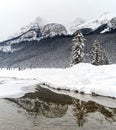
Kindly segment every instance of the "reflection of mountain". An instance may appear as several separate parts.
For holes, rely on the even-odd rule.
[[[31,113],[31,114],[36,116],[41,114],[47,118],[51,118],[62,117],[66,113],[68,108],[68,104],[71,104],[72,100],[71,101],[71,97],[65,95],[53,93],[53,92],[47,89],[43,88],[40,87],[35,93],[31,93],[25,94],[26,95],[20,98],[14,99],[7,99],[10,101],[15,103],[22,108],[29,114]]]
[[[95,101],[90,101],[86,102],[79,99],[75,99],[69,96],[52,92],[53,91],[40,87],[39,85],[36,91],[37,92],[25,94],[23,97],[15,99],[6,99],[18,105],[25,114],[30,115],[35,118],[41,118],[43,115],[44,119],[46,118],[50,120],[50,118],[67,119],[67,112],[68,114],[71,107],[71,116],[72,114],[75,118],[78,125],[78,127],[86,126],[90,120],[92,115],[95,119],[93,119],[94,123],[92,125],[100,122],[101,120],[105,124],[106,122],[110,122],[111,123],[115,122],[116,116],[116,109],[107,107],[104,106],[94,102]],[[101,118],[100,121],[97,119],[96,119],[100,114],[99,118]],[[71,120],[73,119],[70,116]],[[96,115],[93,115],[94,114]]]

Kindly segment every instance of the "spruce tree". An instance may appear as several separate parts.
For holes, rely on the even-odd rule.
[[[71,64],[74,65],[78,63],[82,62],[84,54],[84,45],[85,47],[84,43],[84,39],[85,40],[83,35],[81,34],[83,33],[78,32],[74,37],[72,41],[72,59]]]
[[[108,59],[106,53],[106,51],[102,48],[97,40],[95,40],[92,47],[91,56],[91,63],[94,65],[104,65],[108,64]]]

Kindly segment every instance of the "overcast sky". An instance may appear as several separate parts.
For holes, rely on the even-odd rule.
[[[112,12],[116,14],[116,0],[0,0],[0,42],[3,38],[4,39],[16,32],[18,32],[21,27],[27,25],[37,17],[41,17],[47,20],[47,21],[60,23],[65,25],[67,26],[77,18],[80,17],[86,20],[86,21],[91,19],[105,12]]]

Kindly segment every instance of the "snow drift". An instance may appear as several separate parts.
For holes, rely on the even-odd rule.
[[[5,70],[7,69],[0,70],[0,97],[12,97],[17,96],[15,95],[21,96],[29,91],[30,91],[34,90],[35,86],[40,83],[45,83],[49,85],[54,88],[69,89],[72,91],[78,90],[79,92],[83,92],[89,94],[93,93],[93,92],[100,95],[114,97],[116,98],[116,64],[110,65],[98,66],[94,66],[90,64],[85,63],[81,63],[79,64],[69,68],[63,69],[28,69],[20,71],[18,69],[12,70]]]

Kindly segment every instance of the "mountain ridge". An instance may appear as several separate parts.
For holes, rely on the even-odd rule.
[[[76,28],[72,28],[70,29],[74,31],[70,34],[73,34],[77,31],[82,31],[85,35],[86,34],[93,33],[91,32],[96,33],[94,32],[102,33],[109,32],[115,29],[116,27],[114,28],[114,24],[116,26],[115,23],[116,25],[116,15],[110,12],[107,12],[99,16],[98,17],[84,23],[77,26],[74,27]],[[101,26],[105,26],[105,25],[107,26],[99,31],[97,29],[101,27]],[[87,29],[90,31],[86,31],[86,33],[84,33],[84,31],[81,30],[85,30],[83,29],[87,30]]]
[[[38,38],[43,36],[45,35],[41,33],[45,32],[43,31],[46,26],[50,28],[50,26],[54,26],[55,24],[56,28],[55,27],[51,27],[51,34],[47,36],[51,36],[53,34],[53,36],[58,34],[61,35],[63,33],[65,35],[69,35],[67,34],[73,35],[75,32],[80,31],[84,34],[95,33],[100,33],[115,32],[116,26],[116,15],[110,12],[107,12],[99,16],[98,17],[86,22],[85,21],[85,20],[81,18],[77,18],[67,29],[64,25],[57,23],[53,23],[47,22],[41,18],[39,17],[37,18],[32,22],[28,25],[24,27],[22,27],[20,31],[17,33],[13,35],[7,39],[1,42],[6,42],[13,39],[16,39],[21,36],[25,34],[27,35],[23,37],[28,37],[29,34],[29,38],[31,41],[31,37],[35,39],[36,40],[39,40]],[[64,28],[64,30],[60,30],[63,32],[58,31],[54,31],[59,26],[63,26],[58,28]],[[37,38],[37,39],[36,38],[36,32],[38,33]],[[52,31],[54,32],[58,32],[59,33],[52,33]],[[101,28],[100,31],[99,32],[99,28]],[[24,40],[26,39],[22,39],[22,41]],[[101,27],[102,27],[104,28],[102,29]],[[26,40],[28,40],[27,38]],[[18,40],[17,42],[19,42]],[[21,41],[21,38],[20,39]]]

